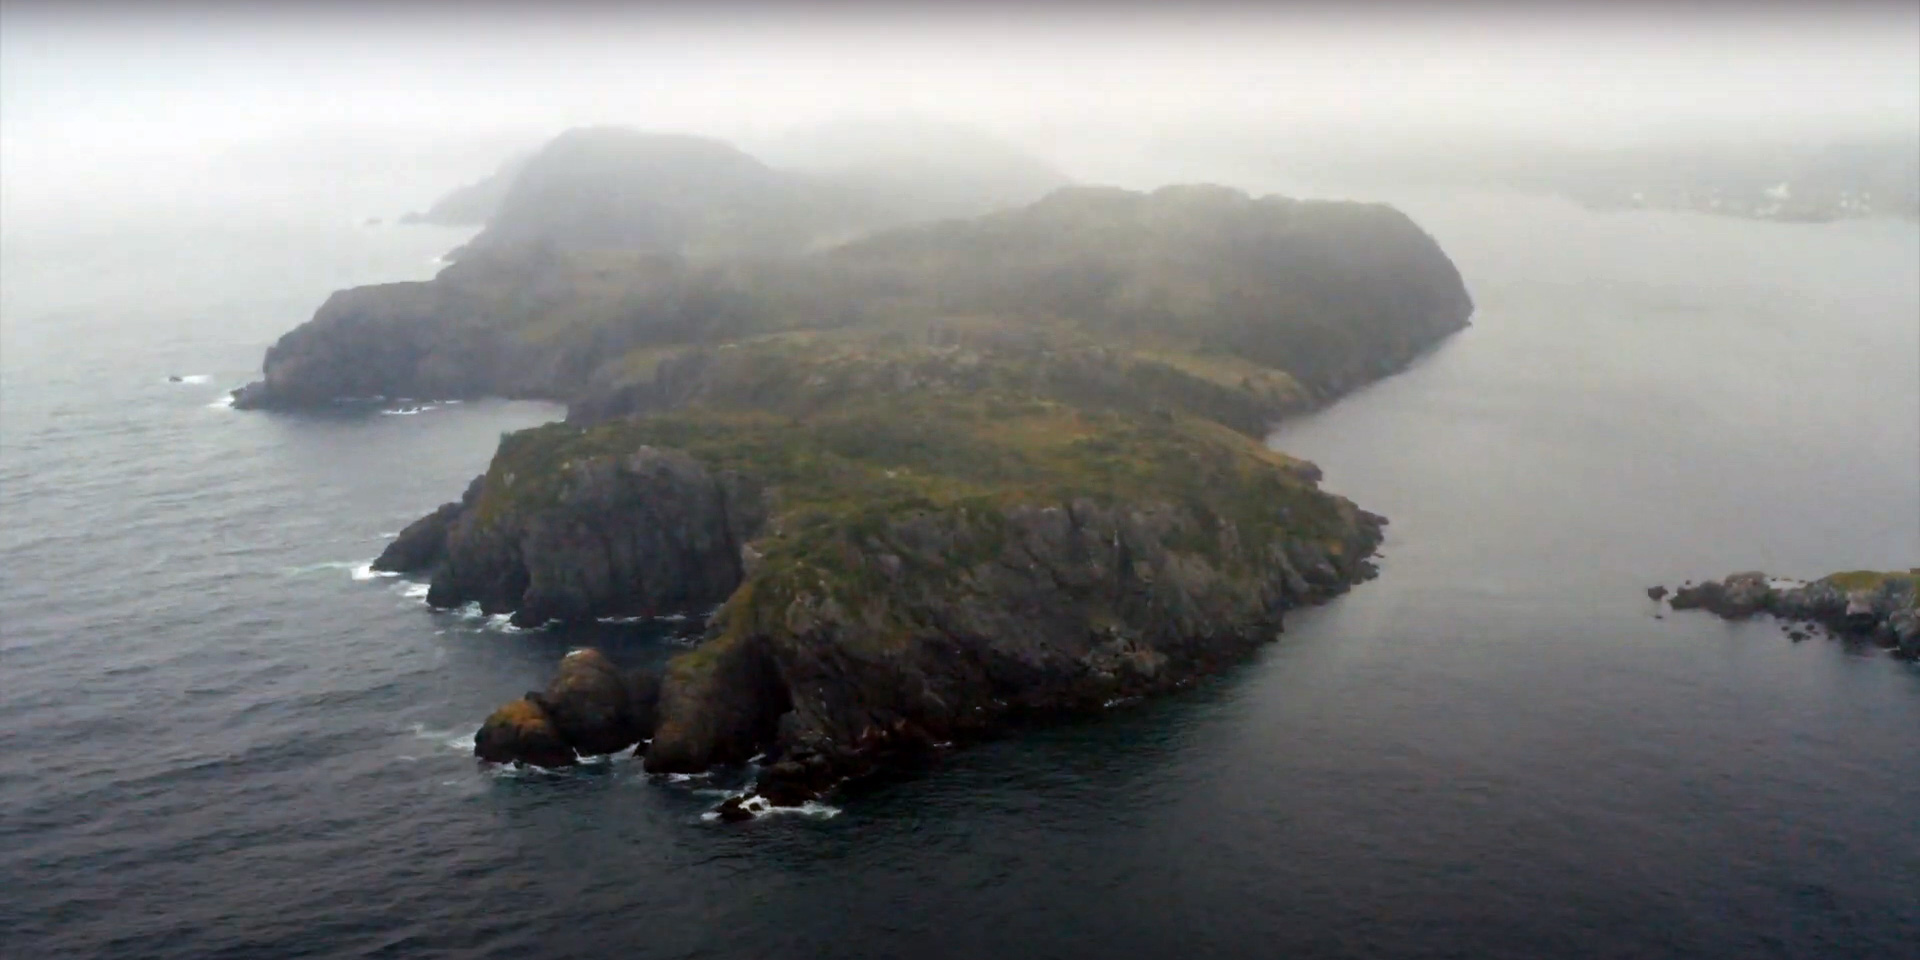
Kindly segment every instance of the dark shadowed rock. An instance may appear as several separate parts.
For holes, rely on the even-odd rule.
[[[714,474],[684,453],[645,446],[620,456],[582,456],[556,465],[547,455],[566,456],[544,448],[515,450],[510,439],[490,473],[475,482],[470,503],[418,522],[390,550],[407,543],[408,559],[433,555],[437,564],[427,600],[435,606],[449,607],[477,601],[487,612],[513,611],[515,623],[527,626],[611,616],[658,615],[708,609],[725,599],[741,582],[741,549],[765,520],[758,487],[733,474]]]
[[[715,811],[720,821],[731,823],[752,820],[755,814],[746,807],[746,798],[740,797],[730,797],[719,805]]]
[[[631,747],[646,735],[637,721],[629,700],[629,681],[613,663],[597,650],[584,649],[571,652],[562,660],[558,673],[540,695],[528,698],[544,709],[562,739],[583,755],[609,754]]]
[[[1660,601],[1668,595],[1669,591],[1665,586],[1655,586],[1647,589],[1647,594],[1650,599],[1656,602]]]

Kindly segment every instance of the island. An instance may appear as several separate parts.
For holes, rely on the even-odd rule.
[[[1263,197],[1205,184],[1143,192],[1073,185],[1000,213],[832,234],[853,221],[741,158],[705,170],[765,187],[770,209],[731,189],[720,200],[638,203],[632,164],[597,163],[561,191],[574,206],[515,211],[522,185],[461,258],[432,281],[344,290],[268,351],[265,379],[239,392],[239,406],[288,408],[350,397],[529,396],[567,402],[567,420],[512,433],[462,496],[405,527],[374,565],[428,580],[431,605],[476,607],[530,628],[616,617],[695,616],[699,643],[657,672],[624,672],[597,651],[570,654],[553,684],[494,712],[475,739],[482,760],[552,766],[633,747],[649,771],[685,773],[759,760],[755,793],[731,804],[795,805],[910,756],[1183,687],[1245,659],[1281,632],[1286,611],[1332,598],[1372,576],[1385,519],[1321,488],[1319,468],[1266,446],[1271,425],[1398,370],[1467,324],[1473,306],[1458,272],[1427,233],[1386,205]],[[613,217],[582,199],[602,181],[622,182],[627,212]],[[621,135],[618,149],[645,153],[663,145],[651,135]],[[542,153],[520,175],[544,177]]]
[[[1831,574],[1809,582],[1772,576],[1756,571],[1733,574],[1722,580],[1683,585],[1671,591],[1664,587],[1651,588],[1648,595],[1657,602],[1671,593],[1670,605],[1677,610],[1702,609],[1729,620],[1742,620],[1763,614],[1773,616],[1796,642],[1820,631],[1832,636],[1857,638],[1873,641],[1905,659],[1920,659],[1920,566],[1907,571],[1851,571]]]

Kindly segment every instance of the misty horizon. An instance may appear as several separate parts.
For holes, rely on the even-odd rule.
[[[677,6],[465,7],[457,17],[427,6],[266,9],[221,4],[151,7],[11,2],[0,7],[0,155],[9,206],[115,191],[130,176],[210,169],[263,153],[447,158],[472,177],[570,127],[612,125],[713,136],[747,147],[823,122],[918,118],[979,127],[1084,177],[1103,154],[1176,143],[1243,144],[1336,156],[1436,156],[1634,148],[1660,144],[1793,143],[1920,139],[1920,6],[1864,4],[1805,9],[1705,5],[1373,7],[1357,10],[1217,6],[1175,11],[1111,4],[1036,13],[1009,8]]]

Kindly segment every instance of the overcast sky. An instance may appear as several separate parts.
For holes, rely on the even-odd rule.
[[[848,114],[916,113],[979,123],[1014,137],[1066,129],[1101,135],[1249,127],[1282,131],[1335,123],[1378,134],[1510,135],[1603,145],[1671,135],[1850,134],[1920,127],[1920,3],[1828,5],[1691,4],[1365,5],[1357,12],[1321,7],[1218,6],[1201,9],[1084,3],[1038,15],[1039,4],[967,7],[674,5],[636,8],[577,4],[467,7],[50,4],[0,1],[0,188],[82,181],[149,158],[209,157],[266,138],[355,130],[435,137],[522,131],[531,138],[577,124],[614,122],[740,137]]]

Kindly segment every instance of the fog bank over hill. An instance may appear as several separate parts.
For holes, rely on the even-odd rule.
[[[0,10],[0,153],[7,208],[64,211],[84,201],[108,207],[178,189],[217,193],[245,185],[235,170],[353,178],[414,176],[448,190],[571,127],[609,124],[720,137],[750,149],[786,143],[795,130],[900,116],[971,125],[1030,152],[1074,180],[1099,180],[1115,156],[1149,143],[1280,146],[1332,158],[1388,154],[1403,165],[1494,162],[1525,143],[1558,150],[1618,149],[1671,141],[1820,143],[1910,137],[1920,121],[1920,9],[1911,4],[1790,6],[1678,5],[1561,9],[1508,5],[1154,9],[1089,3],[1051,12],[999,7],[710,5],[637,7],[495,5],[465,9],[457,19],[432,6],[265,7],[11,2]]]

